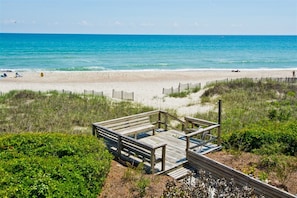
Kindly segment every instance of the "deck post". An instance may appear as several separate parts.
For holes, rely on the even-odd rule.
[[[188,124],[189,126],[189,122],[186,118],[185,121],[184,130],[187,134]]]
[[[168,129],[168,123],[167,125],[168,119],[168,113],[166,111],[165,116],[165,131],[169,130]]]
[[[221,116],[222,108],[221,110],[222,106],[222,103],[221,105],[222,101],[220,100],[219,99],[218,106],[218,125],[219,123],[218,132],[218,145],[221,145]]]
[[[122,142],[122,138],[121,135],[118,135],[118,157],[121,158]]]
[[[151,152],[151,173],[154,174],[155,164],[155,150],[154,148]]]
[[[160,130],[161,126],[161,111],[159,111],[158,118],[158,127]]]
[[[166,170],[165,169],[165,164],[166,150],[166,146],[165,144],[162,148],[162,171]]]
[[[188,159],[188,154],[190,143],[190,137],[188,136],[186,136],[186,159]]]

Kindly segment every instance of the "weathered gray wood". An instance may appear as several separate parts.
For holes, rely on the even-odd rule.
[[[167,122],[173,119],[179,121],[179,119],[177,119],[166,112],[162,111],[153,111],[151,112],[143,113],[131,116],[124,117],[96,123],[93,124],[93,132],[96,136],[104,138],[111,151],[116,155],[120,157],[126,157],[133,158],[133,160],[145,161],[152,168],[152,172],[155,170],[167,170],[178,165],[185,163],[186,159],[186,145],[187,143],[185,133],[180,131],[170,130],[166,131]],[[122,131],[117,131],[113,129],[116,125],[121,128],[125,121],[132,122],[149,122],[149,116],[155,116],[152,118],[156,119],[156,123],[165,127],[162,129],[158,129],[155,133],[155,135],[151,135],[152,131],[137,135],[138,140],[132,138],[126,135],[129,133],[128,128],[119,129]],[[192,148],[200,143],[191,141],[191,137],[189,137],[188,146]],[[208,150],[208,147],[200,147],[204,150]],[[140,125],[140,130],[142,130],[142,125]],[[122,121],[122,124],[117,124]],[[182,126],[185,123],[181,122]],[[132,129],[136,131],[136,128]]]
[[[136,134],[146,132],[153,131],[153,135],[155,132],[154,133],[155,129],[155,125],[151,125],[148,123],[145,125],[133,126],[125,128],[118,130],[117,131],[123,135],[138,135]]]
[[[185,150],[186,146],[186,142],[184,138],[184,133],[179,132],[172,130],[168,130],[170,131],[156,132],[157,133],[153,136],[149,136],[141,139],[138,139],[139,141],[147,143],[151,145],[157,145],[161,143],[167,144],[166,145],[166,158],[165,156],[166,161],[165,166],[165,171],[185,162],[186,160],[186,152]],[[161,154],[159,149],[159,151],[156,151],[156,154]],[[195,144],[191,143],[191,147]]]
[[[203,133],[207,131],[209,131],[213,129],[217,128],[221,125],[217,124],[215,124],[208,127],[204,128],[199,128],[198,130],[185,135],[186,136],[190,137]]]
[[[156,115],[160,112],[157,110],[155,111],[151,111],[137,114],[123,117],[112,119],[104,121],[93,123],[95,124],[104,125],[106,123],[110,123],[117,122],[121,120],[128,119],[128,120],[131,119],[135,119],[139,117],[144,117],[149,116],[147,117],[154,115]]]
[[[135,118],[125,118],[125,117],[123,118],[114,120],[109,122],[105,122],[105,124],[101,124],[101,125],[111,129],[117,129],[117,127],[122,128],[126,127],[128,124],[128,126],[133,124],[134,123],[147,123],[149,121],[148,116],[143,117],[139,117],[141,118],[135,116]],[[122,123],[120,126],[119,123]]]
[[[149,131],[153,131],[153,135],[154,135],[156,127],[156,126],[152,124],[150,120],[150,116],[156,114],[156,110],[152,112],[148,112],[120,118],[118,118],[106,121],[96,123],[94,124],[100,125],[124,135],[134,135],[134,137],[136,137],[138,133],[148,132]]]
[[[189,133],[185,135],[186,139],[186,150],[192,149],[198,146],[202,146],[217,139],[219,137],[217,136],[212,136],[210,140],[202,140],[200,144],[195,145],[195,147],[191,146],[190,145],[190,141],[191,137],[196,136],[200,134],[202,134],[206,132],[207,132],[211,133],[209,132],[213,129],[221,127],[220,126],[220,124],[216,124],[209,126],[205,128],[200,128],[196,131]]]
[[[93,124],[93,133],[99,138],[103,138],[109,148],[110,151],[114,153],[121,159],[124,155],[130,157],[134,158],[138,158],[140,161],[149,162],[151,168],[151,172],[154,173],[156,164],[161,162],[161,169],[163,172],[165,168],[166,144],[160,144],[150,145],[146,143],[137,140],[120,134],[97,124]],[[158,155],[161,157],[156,157],[156,151],[161,150],[161,154]]]
[[[189,164],[196,169],[202,169],[211,173],[213,177],[218,178],[234,179],[235,183],[240,186],[244,186],[246,185],[250,186],[254,188],[256,194],[261,195],[263,194],[265,197],[288,198],[294,198],[295,196],[289,193],[279,189],[247,175],[242,173],[223,164],[213,160],[205,156],[196,153],[190,150],[187,152],[188,160]]]
[[[185,119],[187,122],[200,124],[206,126],[217,124],[217,123],[201,119],[190,117],[185,117]]]
[[[188,176],[192,173],[190,170],[182,166],[180,167],[179,167],[176,169],[172,171],[167,174],[168,175],[172,177],[177,180],[179,180]]]

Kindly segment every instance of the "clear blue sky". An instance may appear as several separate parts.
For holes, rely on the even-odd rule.
[[[297,0],[0,0],[0,32],[45,33],[79,33],[102,34],[225,34],[241,34],[248,35],[250,34],[297,35]]]

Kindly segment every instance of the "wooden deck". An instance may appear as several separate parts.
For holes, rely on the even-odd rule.
[[[156,135],[151,135],[151,131],[145,134],[138,134],[137,139],[141,142],[146,143],[151,145],[166,144],[165,169],[165,171],[167,171],[174,168],[179,166],[187,162],[186,153],[186,140],[185,133],[179,131],[173,130],[166,131],[162,130],[157,130],[155,134]],[[209,143],[208,144],[203,146],[197,147],[197,148],[193,150],[197,153],[204,154],[208,152],[212,151],[216,149],[220,149],[221,147],[215,144]],[[202,142],[198,140],[200,139],[191,139],[190,146],[191,147],[193,147]],[[157,150],[156,155],[161,155],[161,152]],[[156,168],[160,170],[161,170],[159,166],[157,164]]]
[[[129,161],[136,165],[139,162],[144,162],[145,167],[149,168],[150,172],[160,174],[164,173],[182,166],[187,162],[187,151],[191,150],[196,153],[203,154],[220,148],[220,122],[219,118],[217,123],[201,119],[189,117],[185,117],[184,120],[179,119],[164,111],[159,111],[157,110],[110,120],[93,123],[93,134],[99,138],[103,138],[109,150],[118,158],[122,160]],[[135,120],[144,119],[148,119],[151,125],[155,126],[154,129],[148,129],[131,134],[127,134],[112,128],[116,124],[125,126],[122,130],[128,130],[132,127],[134,127]],[[180,123],[179,130],[170,125],[171,121]],[[179,171],[183,173],[187,171]],[[214,144],[215,141],[218,145]]]

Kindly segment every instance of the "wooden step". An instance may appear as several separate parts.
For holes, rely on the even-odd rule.
[[[175,169],[172,171],[166,174],[172,177],[177,180],[178,180],[182,179],[190,175],[193,172],[189,169],[184,167],[180,167],[176,169]]]

